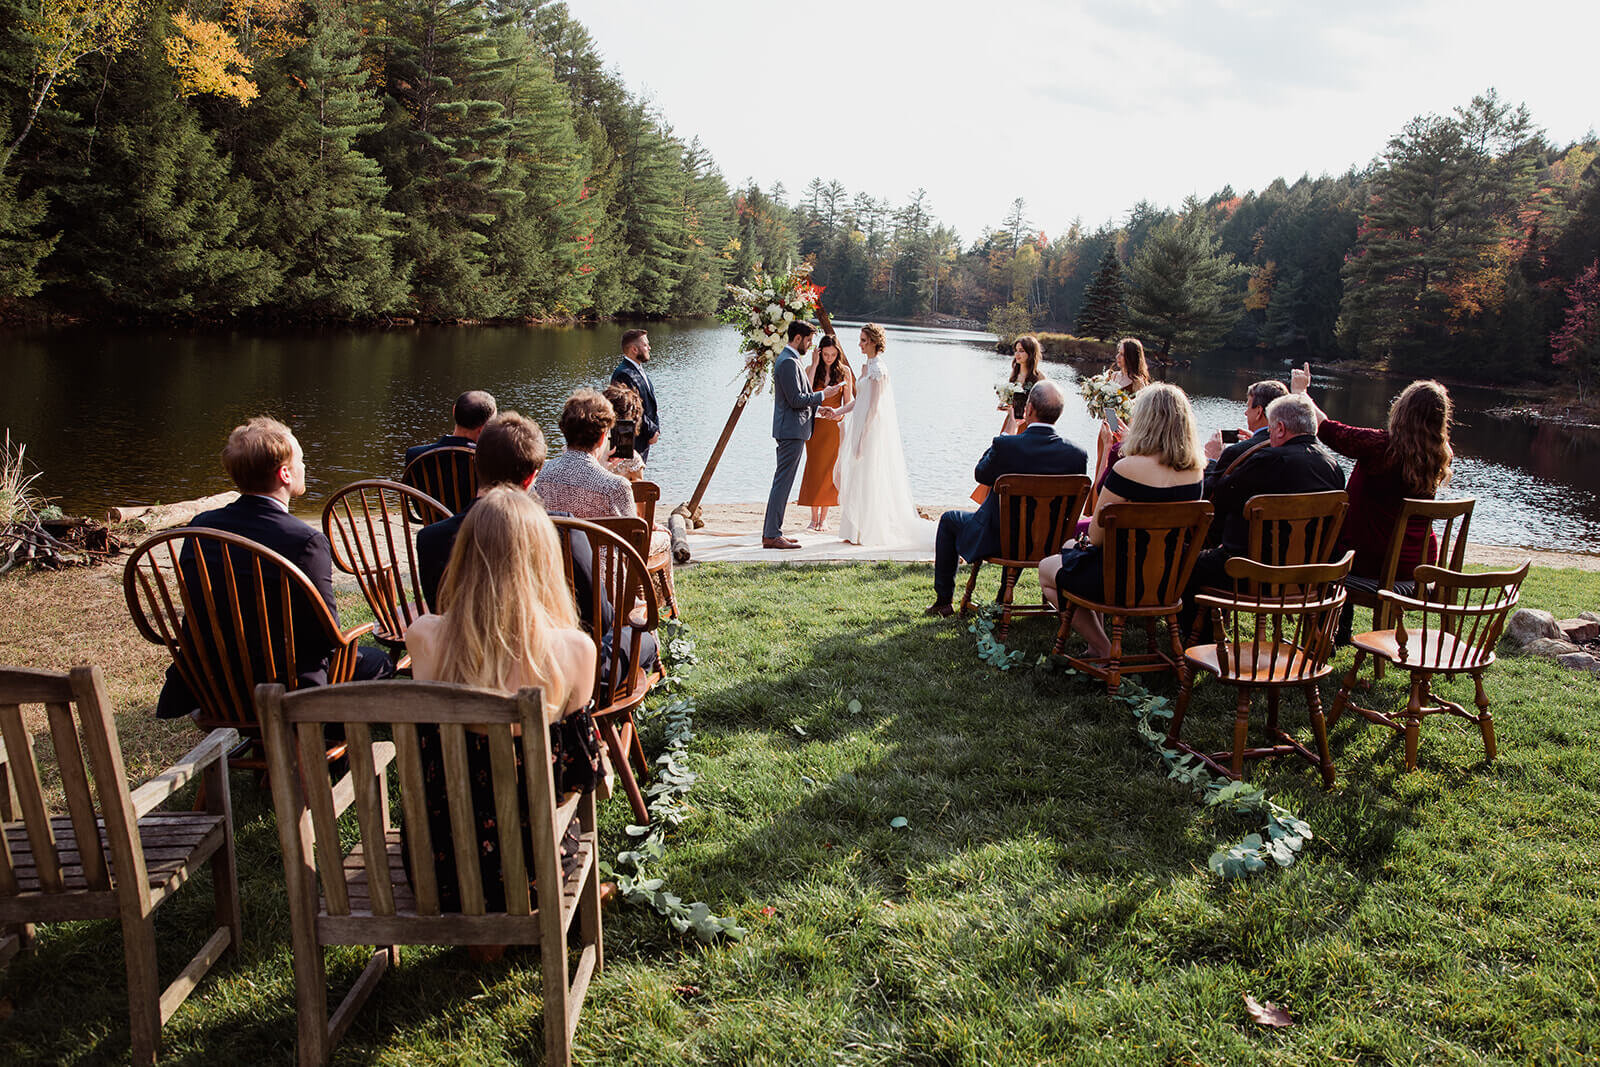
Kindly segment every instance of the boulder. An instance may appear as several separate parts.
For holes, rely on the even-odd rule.
[[[1600,623],[1600,612],[1590,611],[1579,612],[1579,618]]]
[[[1507,622],[1504,635],[1516,645],[1523,646],[1540,639],[1564,640],[1563,632],[1551,613],[1538,609],[1525,608],[1514,612]]]
[[[1522,654],[1555,657],[1581,652],[1578,646],[1564,640],[1549,638],[1538,638],[1526,644],[1519,650]]]
[[[1600,639],[1600,622],[1585,619],[1579,618],[1559,620],[1557,624],[1563,632],[1565,639],[1580,645],[1590,641]]]
[[[1557,657],[1557,661],[1563,666],[1571,669],[1593,671],[1600,666],[1600,660],[1591,654],[1580,651],[1561,655]]]

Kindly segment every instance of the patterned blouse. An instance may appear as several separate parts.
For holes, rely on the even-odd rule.
[[[587,519],[611,516],[626,517],[637,515],[631,485],[627,479],[609,471],[590,453],[567,449],[546,463],[536,478],[536,487],[548,510],[566,512],[580,519]]]

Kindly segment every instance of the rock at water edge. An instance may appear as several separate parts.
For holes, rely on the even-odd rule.
[[[1505,629],[1505,636],[1518,646],[1524,646],[1541,639],[1564,640],[1564,633],[1551,613],[1540,609],[1524,608],[1513,613],[1507,622]]]

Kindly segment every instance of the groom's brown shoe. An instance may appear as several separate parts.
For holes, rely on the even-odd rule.
[[[939,601],[934,603],[924,610],[923,614],[926,616],[939,617],[948,617],[954,615],[954,606],[949,602]]]
[[[775,538],[763,537],[762,542],[763,549],[798,549],[801,547],[800,543],[786,537],[780,536]]]

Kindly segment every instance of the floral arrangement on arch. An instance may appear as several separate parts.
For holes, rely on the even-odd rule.
[[[1079,379],[1079,391],[1086,403],[1090,416],[1096,419],[1105,420],[1108,411],[1115,411],[1119,422],[1125,425],[1131,414],[1133,397],[1111,379],[1109,370],[1098,375]]]
[[[773,363],[787,343],[787,330],[790,322],[811,320],[824,288],[810,283],[812,264],[803,263],[783,273],[769,276],[757,267],[748,286],[727,285],[732,301],[723,314],[723,321],[740,328],[742,335],[746,381],[740,395],[743,400],[760,390]]]

